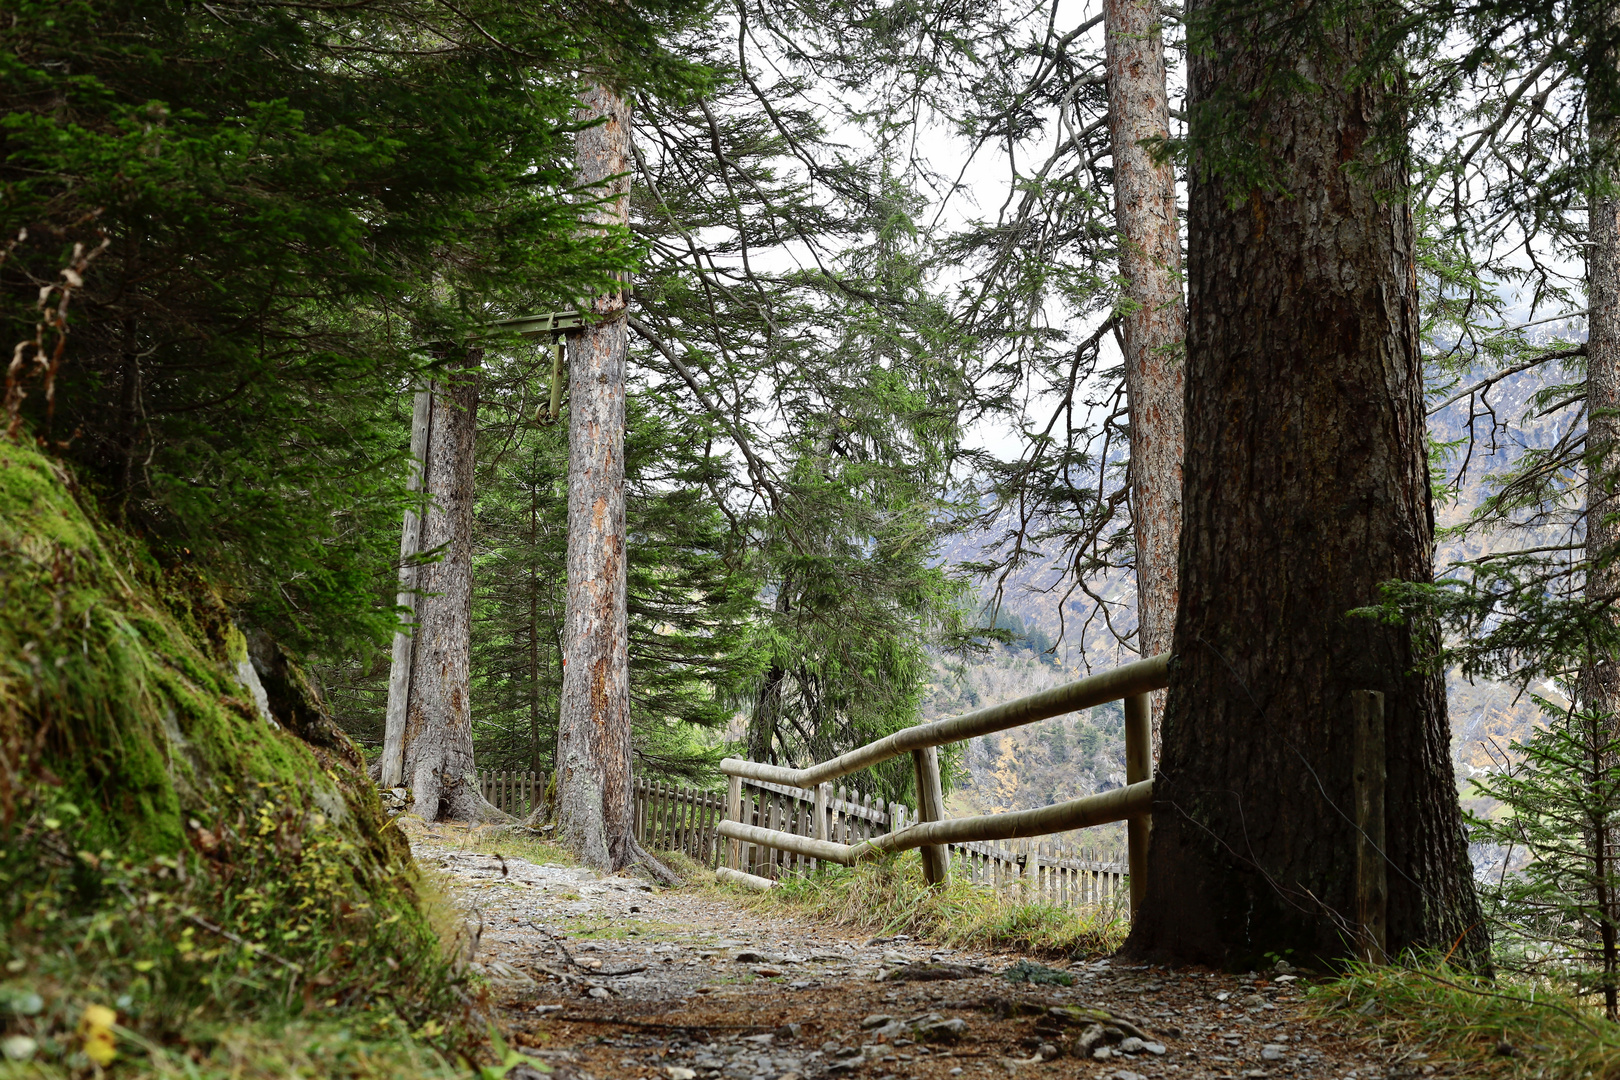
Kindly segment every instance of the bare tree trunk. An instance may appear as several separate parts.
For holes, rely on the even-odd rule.
[[[1170,651],[1178,597],[1177,566],[1181,527],[1185,312],[1181,281],[1181,241],[1178,228],[1173,168],[1152,158],[1151,142],[1169,137],[1169,120],[1164,47],[1157,5],[1144,0],[1104,0],[1105,48],[1116,209],[1120,237],[1119,268],[1126,284],[1121,306],[1120,338],[1130,410],[1131,504],[1135,542],[1140,654],[1148,656]],[[1152,740],[1155,760],[1159,752],[1164,693],[1152,695]]]
[[[1248,107],[1246,143],[1273,153],[1271,187],[1230,171],[1192,174],[1189,205],[1186,448],[1180,594],[1144,904],[1126,947],[1136,957],[1243,968],[1282,954],[1316,966],[1348,955],[1358,927],[1352,691],[1385,693],[1387,951],[1458,949],[1455,958],[1485,963],[1489,945],[1478,915],[1450,758],[1444,687],[1439,673],[1419,670],[1420,629],[1347,616],[1351,609],[1378,602],[1381,582],[1431,580],[1433,540],[1412,227],[1403,157],[1379,142],[1377,122],[1393,119],[1400,89],[1350,75],[1367,52],[1354,8],[1345,26],[1324,32],[1318,48],[1287,61],[1314,94],[1271,79],[1276,33],[1263,18],[1217,21],[1210,46],[1189,60],[1195,154],[1232,101]],[[1189,19],[1208,19],[1217,0],[1192,0]]]
[[[412,627],[394,633],[385,717],[384,747],[380,758],[379,780],[383,787],[395,787],[404,781],[404,735],[412,666],[413,640]],[[397,606],[409,608],[411,612],[400,617],[402,625],[415,619],[417,568],[414,563],[421,550],[422,520],[412,508],[404,514],[399,560]],[[432,404],[431,391],[423,390],[415,394],[410,435],[410,473],[407,488],[412,493],[422,490],[423,466],[427,450]]]
[[[1588,138],[1605,183],[1595,183],[1589,199],[1589,232],[1586,267],[1588,322],[1586,398],[1588,414],[1586,457],[1588,480],[1585,551],[1588,568],[1586,591],[1588,600],[1609,606],[1612,621],[1620,604],[1620,412],[1620,199],[1614,189],[1615,127],[1606,92],[1588,92]],[[1609,749],[1617,735],[1613,715],[1620,711],[1620,662],[1610,651],[1595,652],[1580,678],[1579,708],[1612,717],[1606,726],[1588,734],[1601,761],[1595,762],[1593,792],[1604,789],[1601,776],[1613,763]],[[1608,877],[1616,839],[1606,820],[1597,820],[1588,839],[1595,862],[1604,966],[1606,1015],[1613,1021],[1617,1010],[1615,919],[1616,906]],[[1609,4],[1599,9],[1598,25],[1611,30],[1620,13],[1620,6]]]
[[[591,306],[600,321],[570,338],[568,541],[564,652],[557,754],[559,837],[589,865],[601,871],[616,871],[635,861],[631,799],[631,720],[629,708],[624,460],[626,348],[625,293],[621,291],[595,297]],[[577,135],[577,183],[605,202],[595,211],[598,222],[626,226],[631,159],[629,106],[621,96],[605,86],[594,85],[582,97],[581,121],[603,121]]]
[[[540,628],[538,609],[540,589],[536,557],[538,533],[538,479],[531,473],[530,482],[530,509],[529,548],[530,556],[529,579],[529,712],[531,743],[531,771],[538,775],[543,772],[541,763],[539,657],[538,633]],[[538,451],[533,457],[538,461]]]
[[[422,526],[422,551],[443,550],[440,560],[420,567],[417,629],[412,654],[410,687],[403,741],[403,773],[410,781],[413,811],[426,820],[482,821],[507,817],[483,799],[476,782],[469,701],[472,531],[474,484],[474,453],[480,350],[470,350],[432,386],[427,442],[424,457],[424,483],[430,499]]]

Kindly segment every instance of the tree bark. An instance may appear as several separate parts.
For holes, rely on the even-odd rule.
[[[1588,479],[1585,550],[1588,567],[1586,594],[1593,602],[1613,601],[1620,593],[1620,412],[1620,204],[1610,176],[1608,184],[1595,184],[1589,200],[1589,232],[1586,266],[1588,324],[1586,397],[1588,413],[1586,452]],[[1582,675],[1583,707],[1611,713],[1620,705],[1620,667],[1611,656],[1597,659]],[[1588,138],[1601,168],[1613,151],[1614,131],[1600,104],[1593,103]],[[1600,22],[1613,20],[1615,9],[1611,6]]]
[[[390,672],[385,717],[384,745],[380,760],[379,781],[383,787],[394,787],[404,782],[404,737],[412,668],[413,628],[407,625],[395,633],[392,642]],[[400,550],[396,606],[411,609],[399,618],[403,625],[415,620],[418,569],[414,563],[421,551],[422,521],[413,508],[404,513]],[[415,394],[410,435],[410,475],[406,486],[413,493],[422,490],[433,399],[431,391],[423,390]]]
[[[403,741],[403,774],[411,783],[413,812],[426,820],[481,821],[506,817],[483,798],[476,783],[469,699],[472,529],[479,350],[470,350],[432,386],[423,482],[430,499],[422,523],[422,551],[442,550],[441,559],[418,568],[419,595]]]
[[[1169,114],[1161,21],[1156,6],[1143,0],[1104,0],[1105,50],[1117,220],[1120,233],[1119,271],[1124,280],[1119,332],[1130,411],[1131,510],[1136,546],[1139,650],[1143,656],[1157,655],[1171,648],[1177,602],[1182,486],[1185,309],[1181,281],[1181,241],[1178,229],[1174,174],[1170,163],[1154,161],[1150,143],[1169,136]],[[1152,741],[1155,759],[1160,745],[1164,694],[1152,694]]]
[[[625,292],[597,296],[590,303],[599,321],[570,338],[568,545],[564,657],[557,752],[559,836],[589,867],[614,872],[636,860],[631,803],[631,721],[629,704],[624,461],[626,347]],[[578,134],[576,183],[604,202],[593,212],[598,223],[627,226],[631,160],[629,107],[622,97],[603,85],[593,85],[582,96],[581,122],[602,121]]]
[[[1609,605],[1609,617],[1614,620],[1620,591],[1620,423],[1620,197],[1616,196],[1613,158],[1616,142],[1610,95],[1602,89],[1593,90],[1588,79],[1588,138],[1600,171],[1589,198],[1589,230],[1586,264],[1588,310],[1586,463],[1588,479],[1585,550],[1587,564],[1586,597],[1592,603]],[[1592,824],[1587,837],[1598,879],[1597,899],[1600,907],[1606,1013],[1612,1021],[1620,1004],[1615,983],[1615,925],[1620,909],[1605,879],[1618,842],[1605,821]],[[1588,733],[1603,758],[1611,758],[1608,748],[1617,736],[1613,715],[1620,711],[1620,660],[1610,651],[1594,650],[1579,682],[1579,708],[1611,717],[1605,731]],[[1620,14],[1620,5],[1606,4],[1596,10],[1599,28],[1611,32]],[[1610,760],[1596,763],[1594,778],[1614,763]]]
[[[540,664],[538,637],[541,623],[538,610],[540,594],[538,557],[538,478],[532,472],[530,477],[529,544],[529,604],[528,619],[529,703],[531,771],[537,775],[542,774],[540,687],[539,668]],[[537,464],[539,455],[536,450],[532,464]]]
[[[1328,30],[1319,54],[1289,56],[1316,94],[1266,86],[1269,26],[1212,19],[1213,42],[1189,62],[1194,150],[1209,145],[1220,106],[1259,90],[1243,142],[1273,155],[1273,187],[1210,170],[1195,156],[1189,203],[1186,447],[1180,590],[1145,902],[1126,946],[1135,957],[1236,967],[1259,966],[1270,953],[1313,965],[1344,959],[1355,941],[1357,842],[1353,782],[1354,690],[1382,690],[1386,699],[1388,950],[1460,948],[1454,957],[1484,961],[1488,942],[1479,920],[1453,776],[1443,683],[1438,672],[1417,672],[1420,629],[1345,614],[1378,601],[1381,582],[1431,580],[1433,524],[1428,480],[1412,222],[1401,155],[1379,154],[1373,125],[1394,110],[1395,95],[1379,80],[1348,77],[1365,50],[1353,27]],[[1214,0],[1192,0],[1188,17],[1208,20]]]

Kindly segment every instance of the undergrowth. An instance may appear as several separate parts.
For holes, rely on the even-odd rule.
[[[1483,977],[1444,965],[1419,968],[1357,966],[1336,980],[1311,990],[1313,1009],[1381,1038],[1406,1060],[1439,1066],[1451,1063],[1453,1071],[1469,1075],[1604,1080],[1620,1079],[1620,1027],[1605,1020],[1600,1011],[1550,984],[1538,981]]]
[[[191,853],[138,859],[76,847],[78,809],[69,803],[33,807],[16,822],[0,858],[0,918],[7,929],[0,947],[0,1016],[8,1042],[0,1050],[23,1060],[0,1065],[0,1075],[52,1077],[83,1074],[94,1063],[116,1076],[266,1076],[311,1075],[346,1077],[452,1075],[440,1049],[454,1056],[470,1000],[457,964],[409,894],[356,889],[351,841],[320,814],[291,810],[275,790],[260,790],[234,818],[220,823],[208,858]]]
[[[0,439],[0,1077],[354,1077],[467,1075],[448,1064],[483,1051],[473,992],[439,931],[456,925],[427,906],[405,842],[385,820],[356,748],[335,729],[300,670],[282,653],[261,650],[256,660],[217,588],[182,566],[159,566],[139,542],[102,522],[75,496],[72,478],[29,446]],[[268,706],[256,702],[243,680],[251,663]]]
[[[1121,945],[1129,928],[1123,911],[1110,903],[1071,909],[1044,902],[1023,902],[1015,891],[991,890],[953,874],[943,888],[930,888],[923,877],[920,858],[912,852],[861,863],[854,868],[826,867],[806,876],[785,878],[764,894],[736,889],[744,904],[760,910],[790,911],[883,935],[906,934],[956,948],[998,949],[1048,957],[1111,954]]]

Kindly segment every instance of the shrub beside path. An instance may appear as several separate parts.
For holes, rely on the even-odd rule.
[[[1056,962],[1073,985],[1009,981],[1003,973],[1021,962],[1040,979],[1048,969],[1037,960],[1009,953],[942,949],[923,941],[878,938],[801,918],[761,916],[713,886],[664,890],[632,877],[599,878],[589,870],[470,849],[462,832],[431,826],[410,830],[418,861],[441,872],[474,940],[473,967],[487,980],[509,1042],[534,1064],[513,1066],[508,1080],[823,1080],[995,1080],[1073,1077],[1120,1080],[1297,1077],[1385,1080],[1446,1074],[1454,1068],[1442,1060],[1356,1036],[1304,1008],[1311,976],[1293,972],[1240,975],[1128,965],[1102,958]]]

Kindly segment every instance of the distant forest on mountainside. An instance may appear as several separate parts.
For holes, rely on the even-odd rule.
[[[1018,569],[1002,583],[998,602],[993,578],[980,587],[987,607],[995,606],[995,625],[1020,636],[979,656],[936,656],[934,674],[924,701],[924,720],[934,720],[1044,690],[1135,658],[1109,631],[1094,600],[1078,592],[1070,594],[1052,559]],[[1117,703],[973,741],[962,756],[951,805],[963,814],[1022,810],[1117,787],[1125,783],[1121,708]],[[1561,381],[1557,374],[1534,369],[1506,377],[1492,387],[1487,408],[1475,406],[1472,457],[1467,444],[1470,416],[1468,400],[1452,403],[1430,417],[1431,438],[1454,448],[1446,462],[1449,477],[1457,478],[1453,500],[1436,505],[1438,529],[1455,527],[1481,506],[1491,489],[1491,477],[1509,468],[1527,446],[1549,447],[1568,425],[1568,419],[1537,417],[1534,396]],[[1467,680],[1454,670],[1446,677],[1453,758],[1463,805],[1476,814],[1490,814],[1498,803],[1473,792],[1469,779],[1498,770],[1511,755],[1510,744],[1526,739],[1546,718],[1528,691],[1492,680]],[[1441,536],[1435,559],[1437,576],[1449,565],[1502,548],[1561,542],[1555,529],[1531,529],[1493,536]],[[1126,635],[1135,629],[1136,590],[1126,574],[1091,583],[1092,591],[1110,605],[1112,626]],[[967,562],[982,558],[979,548],[993,530],[954,537],[944,552],[950,562]],[[1477,873],[1500,867],[1502,851],[1482,842],[1471,850]],[[1086,844],[1123,844],[1123,829],[1087,831]],[[1529,690],[1546,695],[1552,689],[1538,684]]]

